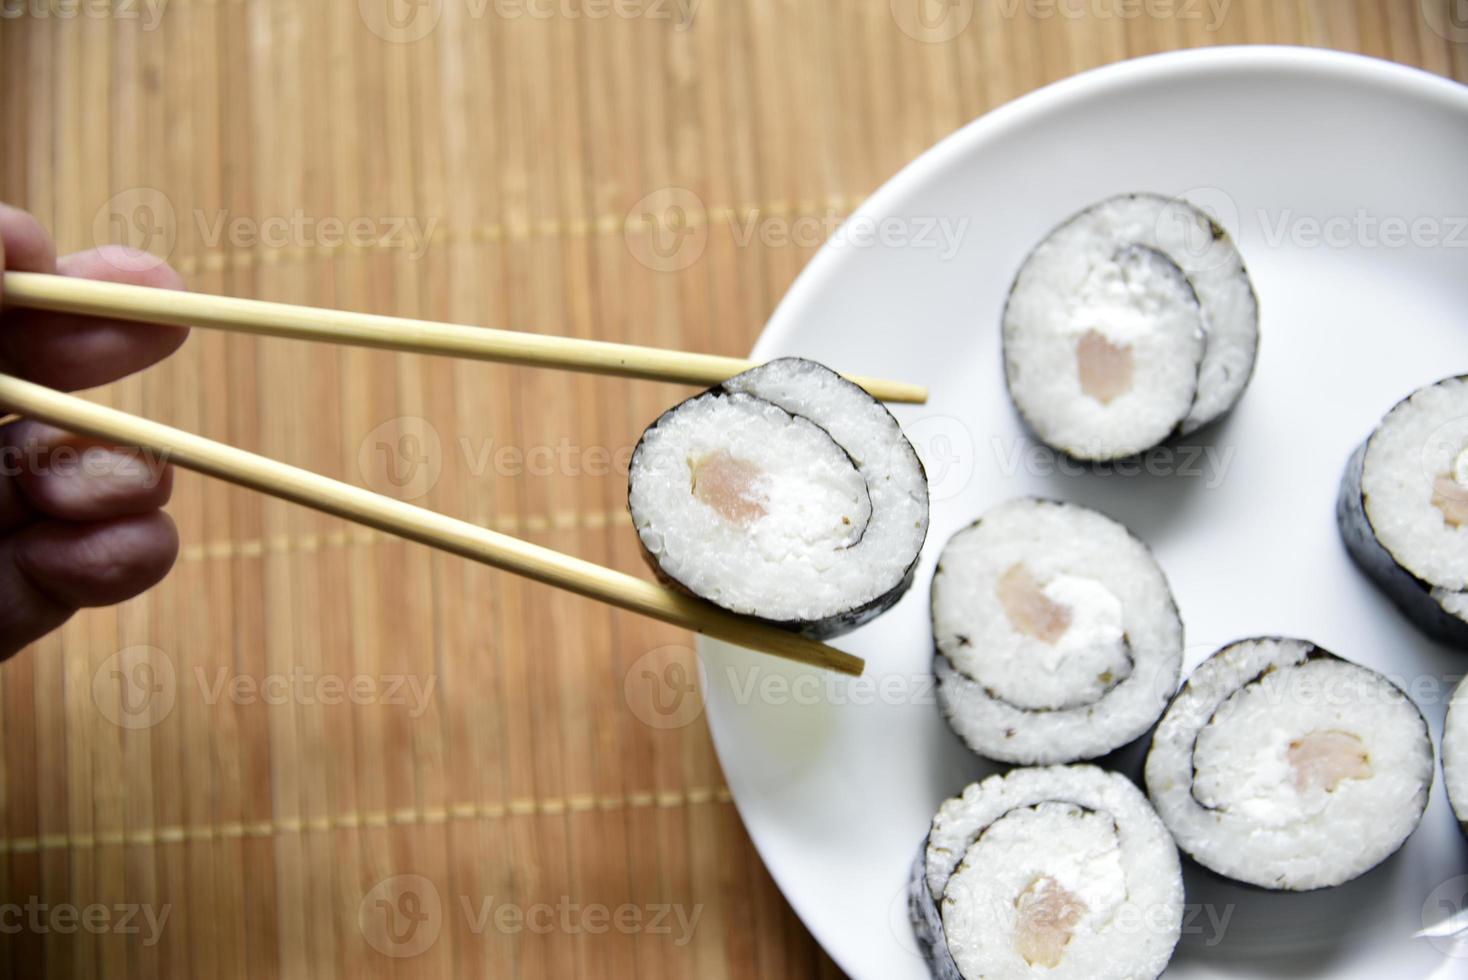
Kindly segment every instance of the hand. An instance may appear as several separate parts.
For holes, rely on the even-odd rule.
[[[79,608],[113,604],[133,597],[159,582],[171,568],[179,552],[177,530],[161,509],[171,496],[172,469],[130,450],[70,435],[40,423],[22,420],[0,428],[0,660],[61,625]],[[0,311],[0,371],[59,389],[73,390],[105,384],[147,367],[174,352],[187,337],[186,329],[23,310]],[[180,275],[154,258],[120,247],[106,247],[57,259],[51,241],[37,221],[27,213],[0,203],[0,262],[6,270],[39,272],[176,289],[184,288]]]

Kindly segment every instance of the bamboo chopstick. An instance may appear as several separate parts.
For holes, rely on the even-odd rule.
[[[732,614],[663,586],[320,475],[0,373],[0,408],[89,436],[157,453],[168,462],[617,606],[778,657],[855,676],[862,674],[863,660],[820,643]]]
[[[757,365],[744,359],[562,337],[169,290],[34,273],[4,272],[2,301],[5,306],[235,331],[253,334],[530,365],[559,367],[578,371],[711,386]],[[882,401],[923,404],[928,390],[921,385],[856,376],[847,377]]]

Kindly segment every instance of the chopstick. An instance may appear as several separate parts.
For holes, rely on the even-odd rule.
[[[863,660],[820,643],[724,611],[708,603],[633,576],[233,447],[0,373],[0,408],[81,434],[157,453],[168,462],[311,508],[720,639],[789,660],[855,676],[862,674]]]
[[[243,333],[538,366],[549,366],[593,373],[711,386],[757,365],[743,359],[597,341],[193,293],[35,273],[4,272],[2,301],[5,306],[233,331]],[[922,385],[857,376],[847,377],[882,401],[923,404],[928,390]]]

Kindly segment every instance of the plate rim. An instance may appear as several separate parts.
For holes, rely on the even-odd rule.
[[[1096,66],[1047,84],[993,108],[957,128],[909,161],[859,204],[845,220],[870,220],[888,211],[889,202],[904,196],[958,157],[981,149],[983,144],[999,140],[1034,117],[1120,89],[1159,84],[1181,74],[1213,73],[1223,78],[1280,72],[1365,83],[1443,105],[1468,115],[1468,85],[1414,66],[1352,52],[1296,45],[1225,45],[1157,53]],[[761,862],[787,903],[822,949],[849,976],[862,976],[846,953],[833,948],[812,925],[790,890],[788,877],[766,858],[766,843],[750,823],[723,746],[735,733],[724,730],[723,709],[704,687],[705,713],[711,740],[733,802]],[[767,360],[784,344],[798,321],[793,311],[805,306],[809,294],[818,293],[842,257],[828,240],[811,257],[778,303],[749,354],[751,361]],[[705,676],[709,640],[700,633],[694,641],[701,677]]]

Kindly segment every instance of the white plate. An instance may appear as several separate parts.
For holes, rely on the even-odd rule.
[[[1445,682],[1468,668],[1468,659],[1423,640],[1347,560],[1332,511],[1343,462],[1391,404],[1420,385],[1468,368],[1468,89],[1417,71],[1353,56],[1297,49],[1236,48],[1170,54],[1097,70],[1041,90],[976,121],[920,157],[871,198],[848,225],[878,230],[826,245],[795,283],[754,351],[759,358],[798,353],[856,372],[927,382],[932,403],[896,412],[931,467],[933,524],[914,588],[893,612],[837,643],[869,659],[867,678],[849,683],[711,643],[702,645],[708,717],[737,807],[775,880],[819,941],[852,977],[897,980],[927,976],[908,927],[903,894],[910,865],[938,802],[989,770],[949,733],[932,701],[927,604],[933,561],[950,534],[987,508],[1015,495],[1042,494],[1092,505],[1121,520],[1152,545],[1170,579],[1188,631],[1188,669],[1226,640],[1266,633],[1297,635],[1410,682],[1438,740],[1444,710]],[[1189,441],[1216,454],[1169,476],[1046,473],[1049,453],[1035,457],[1003,390],[998,325],[1004,295],[1023,256],[1055,223],[1107,195],[1136,189],[1183,195],[1209,209],[1236,235],[1262,303],[1262,346],[1255,379],[1229,422]],[[1413,936],[1464,902],[1468,857],[1445,801],[1439,774],[1424,822],[1399,856],[1356,883],[1322,894],[1278,895],[1235,889],[1188,868],[1188,902],[1234,911],[1221,940],[1203,913],[1187,926],[1169,977],[1259,976],[1440,977],[1468,975],[1468,949]],[[948,253],[932,221],[963,232],[956,253]]]

